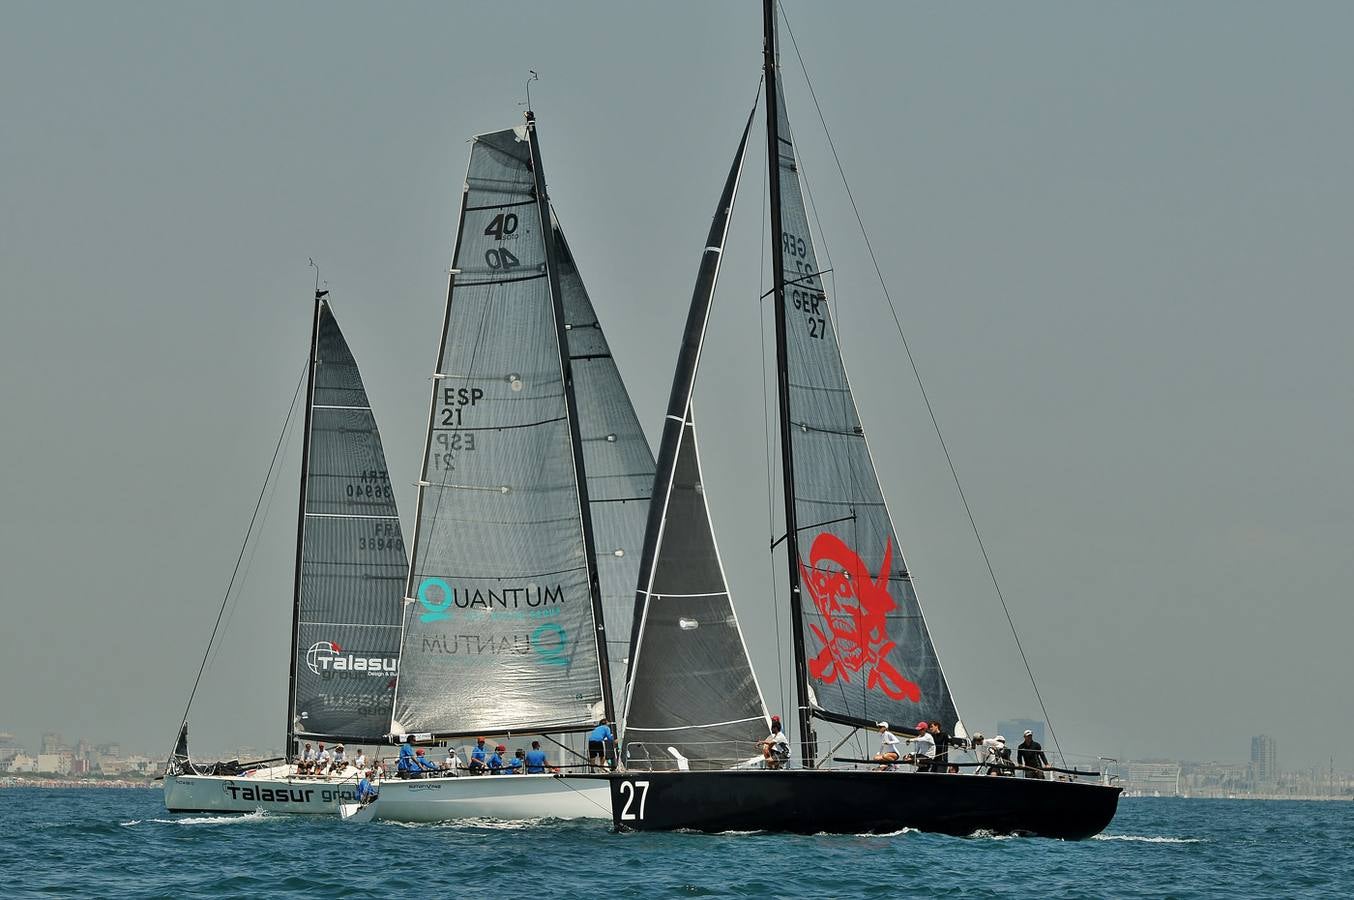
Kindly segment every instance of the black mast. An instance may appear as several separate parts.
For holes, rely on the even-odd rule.
[[[295,565],[294,594],[289,670],[286,738],[283,754],[289,762],[294,752],[296,708],[296,672],[302,580],[303,556],[306,518],[308,472],[311,446],[311,428],[318,346],[318,335],[324,295],[329,292],[319,290],[319,272],[317,268],[309,370],[307,380],[300,475],[299,503]]]
[[[585,554],[589,572],[589,588],[595,626],[595,635],[603,698],[604,714],[608,721],[616,721],[606,641],[604,613],[595,550],[595,543],[580,430],[579,426],[564,312],[550,208],[540,158],[534,114],[529,108],[526,115],[535,196],[545,243],[546,265],[562,372],[585,549]]]
[[[815,750],[811,727],[811,713],[808,692],[808,678],[801,610],[801,595],[792,455],[787,348],[787,325],[783,252],[783,231],[781,217],[779,110],[777,74],[776,17],[775,0],[763,0],[764,22],[764,65],[766,88],[768,170],[773,270],[773,298],[775,316],[777,381],[783,484],[783,496],[786,530],[785,541],[789,580],[792,638],[802,763],[807,769],[814,766]]]

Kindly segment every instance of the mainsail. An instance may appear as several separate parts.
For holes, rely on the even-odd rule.
[[[398,668],[403,589],[407,566],[404,541],[378,429],[356,363],[326,300],[317,298],[310,394],[307,411],[306,463],[302,494],[302,520],[299,544],[289,733],[294,736],[374,740],[387,733]]]
[[[472,145],[450,282],[419,493],[414,546],[405,602],[402,665],[392,732],[461,735],[482,731],[568,731],[593,724],[609,691],[601,645],[600,588],[593,556],[591,515],[573,396],[573,347],[565,346],[566,324],[533,119],[522,126],[476,137]]]
[[[654,499],[649,514],[640,573],[622,749],[627,766],[666,770],[677,766],[669,747],[688,760],[692,768],[722,768],[756,754],[754,743],[766,733],[767,713],[733,609],[704,494],[696,437],[692,392],[751,121],[750,117],[717,207],[704,250],[671,393],[659,457]]]
[[[886,719],[907,728],[919,719],[939,721],[950,730],[958,720],[955,706],[927,629],[882,492],[850,388],[809,227],[783,95],[777,86],[776,138],[780,200],[779,228],[785,322],[783,356],[788,383],[789,483],[793,497],[805,660],[812,712],[821,718],[859,726]]]
[[[560,225],[555,221],[554,234],[569,353],[591,516],[596,544],[596,562],[607,634],[607,649],[613,696],[621,707],[628,657],[643,536],[654,479],[654,459]]]

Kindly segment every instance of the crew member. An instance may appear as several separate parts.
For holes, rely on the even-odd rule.
[[[313,769],[313,774],[322,776],[327,773],[331,758],[330,752],[325,748],[325,744],[322,741],[318,742]]]
[[[1040,743],[1034,740],[1032,730],[1026,729],[1024,733],[1022,742],[1017,746],[1017,760],[1020,766],[1024,768],[1025,778],[1045,779],[1042,769],[1049,767],[1048,761]]]
[[[505,774],[513,775],[520,774],[524,771],[525,761],[525,751],[521,748],[517,748],[513,757],[509,759],[505,762]]]
[[[772,716],[770,736],[758,743],[763,757],[763,767],[769,769],[780,769],[784,767],[789,759],[791,751],[788,739],[783,730],[779,716]]]
[[[549,768],[547,754],[541,749],[539,741],[532,741],[530,750],[525,753],[526,774],[544,774]]]
[[[1013,767],[1010,750],[1006,744],[1006,739],[1001,735],[997,735],[993,740],[992,755],[989,761],[989,775],[1000,776],[1009,776],[1013,774]]]
[[[432,773],[437,771],[437,766],[427,759],[423,748],[418,748],[415,752],[414,760],[417,767],[417,774],[423,777],[427,777],[428,773]]]
[[[595,768],[606,769],[611,745],[614,740],[614,734],[606,719],[602,718],[589,735],[588,744],[589,762]]]
[[[439,769],[452,775],[456,775],[461,763],[453,747],[448,745],[446,759],[440,764]]]
[[[502,744],[498,744],[495,749],[494,753],[488,758],[487,766],[491,775],[497,775],[501,774],[504,766],[504,761],[502,754],[506,752],[507,748]]]
[[[940,772],[947,772],[949,768],[948,753],[950,738],[938,721],[932,721],[929,727],[929,733],[933,739],[935,746],[935,753],[931,763],[931,771]]]
[[[936,750],[936,742],[929,730],[929,724],[925,721],[921,721],[915,726],[916,736],[908,739],[908,743],[913,745],[912,750],[904,760],[913,763],[919,772],[932,771]]]
[[[367,764],[362,748],[358,747],[352,764],[359,770],[366,770]]]
[[[484,774],[487,768],[487,755],[484,737],[478,737],[476,741],[476,746],[472,749],[468,766],[469,772],[474,775]]]
[[[347,759],[343,743],[338,743],[336,746],[332,755],[332,762],[329,770],[334,773],[342,772],[347,766]]]
[[[310,774],[313,760],[313,753],[312,746],[309,742],[305,742],[304,748],[297,761],[296,766],[296,775]]]
[[[370,779],[373,774],[373,771],[364,771],[357,785],[357,799],[360,805],[365,805],[375,800],[377,796],[377,792],[371,783]]]
[[[881,738],[880,750],[874,757],[874,761],[882,763],[878,769],[883,770],[891,769],[893,763],[900,759],[898,750],[899,740],[889,729],[889,722],[880,720],[877,724]]]
[[[410,736],[406,736],[404,742],[400,747],[397,768],[398,776],[404,778],[415,777],[420,768],[417,763],[415,750]]]

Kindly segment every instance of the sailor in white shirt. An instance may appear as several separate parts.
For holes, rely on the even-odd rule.
[[[460,760],[453,747],[448,746],[446,759],[440,764],[439,769],[444,772],[447,772],[454,775],[461,766]]]
[[[319,775],[325,774],[331,759],[331,755],[329,751],[325,749],[324,743],[320,741],[315,758],[314,774]]]
[[[341,772],[347,767],[347,760],[344,745],[340,743],[336,745],[332,758],[331,772]]]
[[[353,764],[358,770],[363,771],[367,768],[366,759],[364,754],[361,748],[357,748]]]
[[[918,771],[930,771],[932,763],[936,753],[935,739],[928,731],[929,723],[922,721],[915,726],[916,736],[908,738],[908,743],[912,745],[912,751],[908,756],[906,761],[913,762],[916,766]]]
[[[889,729],[889,722],[881,721],[877,723],[881,739],[880,752],[874,756],[874,760],[883,764],[880,769],[887,769],[892,768],[892,763],[899,761],[899,739]]]

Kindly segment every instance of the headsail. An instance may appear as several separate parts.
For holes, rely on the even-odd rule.
[[[695,768],[721,768],[756,754],[754,744],[768,728],[767,713],[732,606],[703,491],[691,396],[751,122],[750,117],[712,222],[692,300],[666,417],[640,572],[635,649],[632,654],[623,737],[623,757],[630,766],[658,769],[676,768],[668,748],[674,748]]]
[[[326,300],[318,298],[309,421],[293,660],[292,735],[373,740],[387,732],[398,669],[403,587],[408,568],[404,541],[378,429],[355,361]]]
[[[907,727],[920,718],[954,728],[958,715],[926,625],[889,515],[850,388],[809,227],[784,99],[777,85],[777,132],[781,246],[779,256],[784,278],[785,342],[793,491],[807,680],[816,700],[815,716],[848,724],[870,724],[883,719]]]
[[[392,731],[457,735],[482,731],[566,731],[594,723],[604,693],[587,533],[590,519],[576,465],[567,359],[560,354],[564,323],[557,322],[552,237],[538,192],[539,159],[533,159],[534,122],[477,137],[472,145],[451,276],[420,487],[416,534],[405,605],[402,667]]]
[[[654,458],[618,370],[599,321],[560,226],[554,222],[554,234],[578,420],[596,548],[596,562],[604,613],[613,697],[621,706],[630,645],[637,579],[655,469]]]

